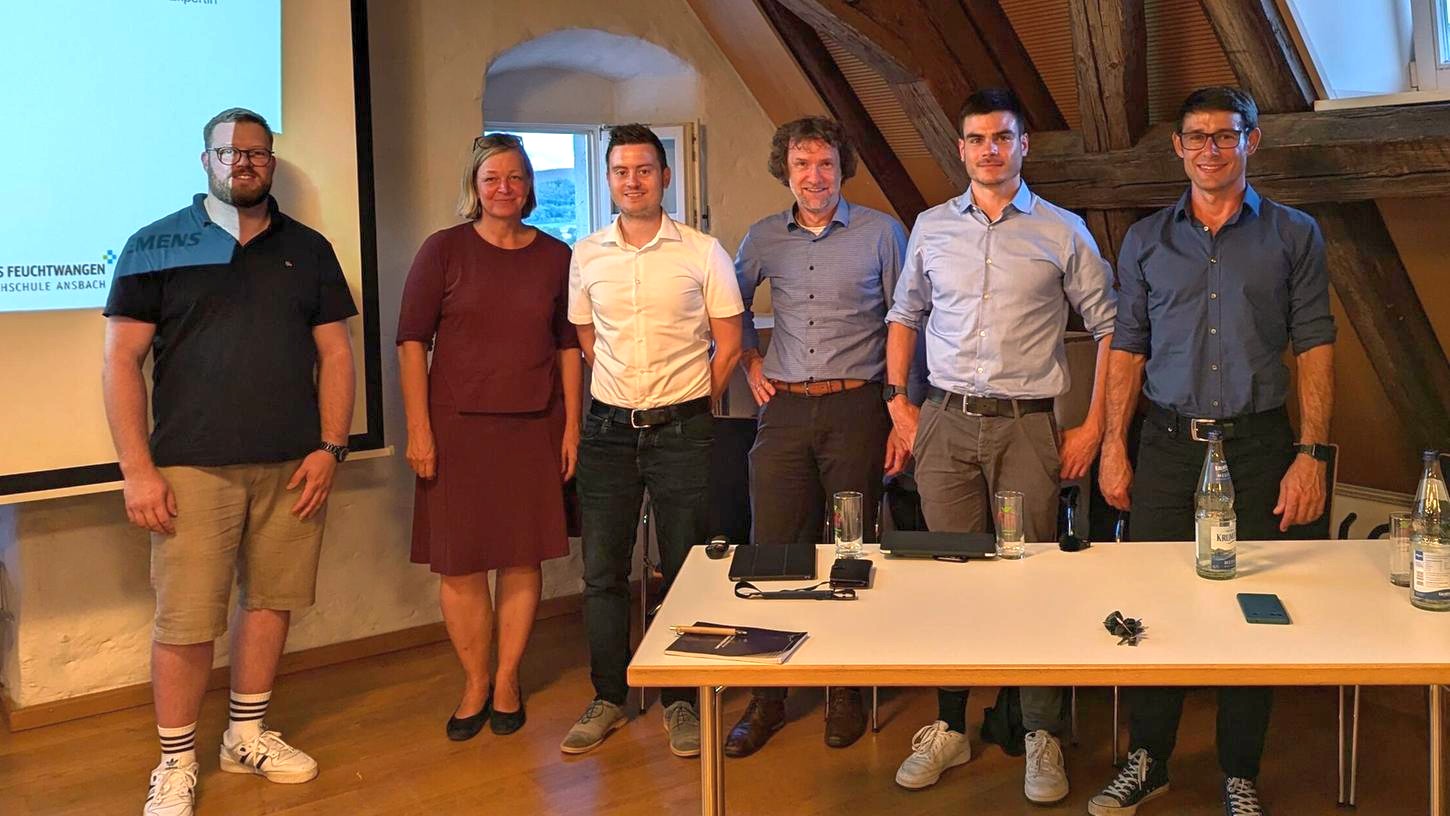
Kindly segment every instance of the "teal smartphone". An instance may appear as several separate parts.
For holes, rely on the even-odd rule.
[[[1292,623],[1289,616],[1278,596],[1274,594],[1244,593],[1238,593],[1237,598],[1246,621],[1250,623],[1286,625]]]

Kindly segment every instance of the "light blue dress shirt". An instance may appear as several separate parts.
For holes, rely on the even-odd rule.
[[[1085,327],[1098,341],[1112,332],[1116,311],[1111,272],[1081,217],[1035,196],[1024,182],[999,219],[992,221],[973,202],[970,191],[920,214],[912,231],[894,303],[886,319],[925,332],[930,384],[955,393],[1015,399],[1054,398],[1070,389],[1064,337],[1069,305],[1082,315]]]

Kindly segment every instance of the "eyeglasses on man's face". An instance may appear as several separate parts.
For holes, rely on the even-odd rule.
[[[1178,137],[1184,149],[1194,151],[1203,149],[1211,139],[1216,147],[1222,150],[1232,150],[1239,147],[1247,131],[1239,129],[1228,129],[1208,133],[1200,131],[1194,131],[1178,132]]]
[[[258,166],[270,164],[275,154],[273,150],[260,148],[243,150],[230,146],[210,148],[222,164],[230,166],[238,164],[244,155],[251,165]]]

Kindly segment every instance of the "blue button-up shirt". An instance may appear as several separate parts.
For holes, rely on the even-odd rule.
[[[1115,312],[1110,269],[1081,218],[1034,195],[1024,183],[996,222],[973,203],[970,191],[922,213],[913,228],[896,300],[886,320],[925,332],[930,383],[956,393],[1005,398],[1052,398],[1067,392],[1070,383],[1063,340],[1069,304],[1083,316],[1085,327],[1099,340],[1112,330]]]
[[[907,240],[905,228],[891,215],[841,199],[831,222],[818,236],[795,222],[794,207],[754,223],[739,247],[735,263],[737,279],[744,304],[742,346],[746,349],[759,348],[751,309],[756,288],[762,280],[769,280],[775,323],[763,370],[767,378],[791,382],[843,378],[884,381],[885,363],[885,315],[891,305]]]
[[[1324,242],[1316,221],[1308,214],[1263,198],[1250,185],[1240,210],[1215,235],[1192,215],[1187,191],[1177,203],[1134,224],[1125,235],[1118,261],[1119,303],[1113,348],[1147,356],[1144,391],[1150,400],[1188,416],[1225,418],[1277,408],[1286,401],[1289,374],[1281,355],[1288,344],[1296,355],[1336,339],[1336,329],[1330,307]]]

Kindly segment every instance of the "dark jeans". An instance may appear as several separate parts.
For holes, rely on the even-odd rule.
[[[708,412],[643,430],[587,413],[583,426],[577,474],[583,528],[584,608],[591,663],[591,677],[597,698],[623,706],[628,692],[626,670],[630,657],[628,580],[644,491],[649,490],[666,594],[692,546],[705,540],[707,522],[709,470],[713,418]],[[666,689],[660,693],[664,706],[682,700],[695,703],[695,689]]]
[[[755,442],[750,452],[752,539],[755,543],[778,544],[793,542],[822,543],[827,507],[836,491],[861,491],[863,536],[866,542],[876,542],[875,525],[880,504],[886,440],[892,427],[877,383],[869,383],[854,389],[820,396],[796,395],[780,389],[762,409]],[[785,699],[786,688],[756,688],[755,693],[766,698]]]
[[[1206,453],[1206,444],[1190,440],[1187,425],[1171,431],[1151,419],[1143,425],[1131,495],[1132,507],[1127,538],[1139,541],[1181,541],[1194,539],[1194,495]],[[1301,527],[1279,532],[1279,517],[1272,512],[1278,498],[1279,484],[1294,457],[1294,434],[1285,414],[1251,436],[1236,436],[1223,444],[1234,487],[1238,539],[1243,540],[1269,540],[1306,537]],[[1222,687],[1218,691],[1217,748],[1220,767],[1227,776],[1257,778],[1271,711],[1272,693],[1268,687]],[[1173,753],[1185,692],[1184,688],[1129,688],[1123,694],[1130,711],[1130,750],[1144,748],[1156,762],[1165,763]]]

